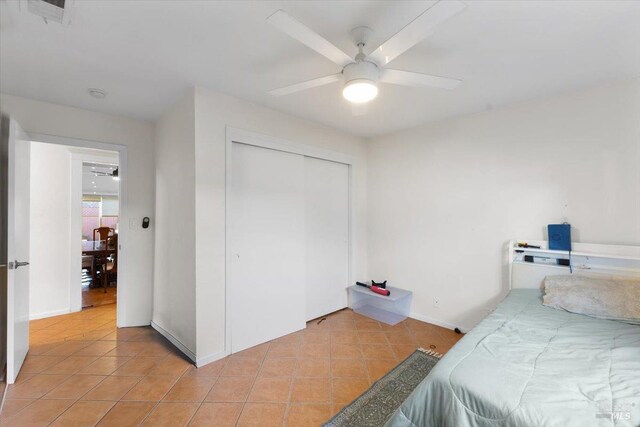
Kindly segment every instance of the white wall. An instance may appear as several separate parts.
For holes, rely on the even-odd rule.
[[[388,279],[392,285],[414,290],[413,312],[416,317],[435,321],[449,326],[472,327],[499,301],[507,287],[503,249],[505,242],[513,238],[545,240],[546,225],[567,219],[572,224],[574,241],[583,242],[640,245],[640,81],[632,80],[548,99],[433,124],[371,139],[369,143],[368,170],[369,275],[375,279]],[[440,298],[439,309],[433,307],[433,297]]]
[[[366,277],[366,147],[362,139],[252,103],[197,87],[195,94],[196,182],[196,270],[197,359],[210,360],[223,354],[225,331],[225,125],[288,140],[293,142],[315,146],[354,156],[354,192],[353,196],[355,237],[354,246],[353,277]]]
[[[193,90],[156,124],[158,153],[154,155],[154,129],[151,123],[6,95],[0,96],[0,107],[14,116],[28,132],[126,145],[128,157],[128,218],[122,218],[121,226],[135,225],[123,247],[121,262],[131,284],[119,321],[121,325],[149,324],[152,313],[153,258],[155,254],[154,322],[175,337],[202,362],[224,354],[225,314],[225,129],[227,125],[352,155],[356,159],[353,194],[355,239],[352,277],[389,279],[392,284],[414,290],[414,313],[418,317],[451,326],[472,327],[505,291],[503,244],[512,237],[544,239],[545,224],[567,218],[575,228],[575,241],[640,245],[640,84],[636,80],[425,126],[365,141],[353,136],[232,97],[199,88]],[[140,230],[139,221],[144,215],[152,218],[150,229]],[[157,244],[154,251],[154,205],[158,210]],[[433,297],[440,298],[440,308],[432,308]],[[154,180],[154,161],[159,163]]]
[[[70,242],[69,235],[71,172],[71,161],[69,149],[65,146],[31,142],[30,207],[30,253],[29,257],[30,267],[30,318],[35,319],[68,313],[70,309],[70,272],[69,268]]]
[[[195,271],[196,267],[195,244],[196,239],[195,210],[195,154],[194,91],[191,91],[156,123],[156,149],[155,153],[156,171],[156,230],[155,249],[153,323],[166,331],[183,345],[190,357],[195,358],[196,344]]]
[[[26,132],[42,134],[122,145],[127,148],[127,177],[126,200],[128,209],[126,215],[122,217],[121,223],[128,227],[128,235],[119,242],[122,246],[119,262],[119,275],[127,282],[126,293],[119,289],[118,320],[119,326],[148,325],[151,319],[153,268],[154,226],[154,164],[153,125],[148,122],[68,107],[4,94],[0,94],[0,108],[16,118]],[[151,226],[147,229],[140,229],[141,219],[145,216],[151,217]],[[133,229],[129,220],[133,221]]]

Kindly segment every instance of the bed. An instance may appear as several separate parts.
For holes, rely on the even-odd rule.
[[[412,426],[573,426],[640,426],[640,326],[574,314],[543,306],[540,290],[514,289],[493,313],[486,318],[451,349],[388,422],[387,427]]]
[[[538,289],[512,289],[500,305],[452,348],[387,422],[386,427],[469,426],[580,426],[640,426],[640,326],[611,320],[604,320],[560,310],[542,305],[542,291]]]

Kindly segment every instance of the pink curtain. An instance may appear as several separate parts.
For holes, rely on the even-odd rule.
[[[89,240],[93,240],[93,230],[102,226],[116,229],[119,218],[118,216],[111,216],[101,217],[99,216],[100,208],[100,201],[82,201],[82,231],[83,239]]]

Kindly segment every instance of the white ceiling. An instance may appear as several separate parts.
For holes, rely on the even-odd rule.
[[[311,1],[289,2],[262,1],[248,2],[180,1],[73,1],[71,25],[48,24],[25,11],[25,2],[2,0],[0,40],[0,88],[2,92],[105,112],[153,120],[174,103],[189,86],[200,85],[363,136],[380,134],[427,122],[550,95],[569,90],[640,75],[640,1],[466,1],[468,8],[439,28],[437,32],[389,64],[394,68],[463,79],[463,84],[454,91],[381,85],[379,97],[369,105],[366,115],[353,117],[350,106],[342,97],[339,83],[274,99],[266,90],[341,71],[332,62],[266,24],[264,19],[278,9],[286,10],[350,55],[357,53],[348,31],[362,24],[375,30],[369,46],[378,46],[433,3],[429,1]],[[89,87],[100,87],[109,93],[105,100],[95,100],[86,93]]]
[[[119,182],[114,180],[111,176],[96,176],[94,172],[101,172],[112,173],[117,166],[117,164],[107,164],[83,163],[83,175],[82,180],[83,194],[88,195],[118,195],[119,187]]]

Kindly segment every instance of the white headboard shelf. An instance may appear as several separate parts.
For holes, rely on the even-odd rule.
[[[548,241],[520,239],[510,241],[508,245],[508,251],[511,288],[540,288],[542,282],[547,275],[578,274],[582,275],[640,277],[640,246],[608,245],[584,243],[572,243],[572,252],[548,249]],[[538,262],[529,262],[524,260],[525,255],[536,257],[536,261],[545,260],[550,263]],[[571,267],[556,264],[558,259],[570,260]],[[521,247],[517,244],[526,244],[530,246],[537,246],[540,248]]]

